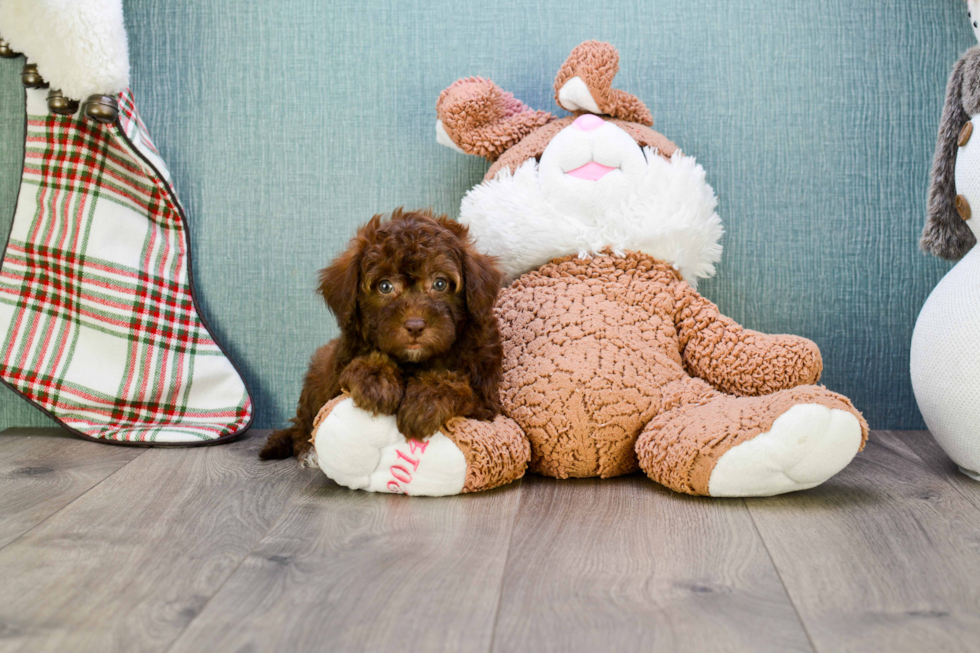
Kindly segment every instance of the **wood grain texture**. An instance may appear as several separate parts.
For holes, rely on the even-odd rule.
[[[936,475],[945,479],[959,492],[976,507],[980,510],[980,483],[960,473],[957,466],[946,454],[928,431],[894,431],[889,433],[890,437],[898,438],[914,451],[928,468]]]
[[[494,651],[589,651],[612,650],[661,651],[811,651],[805,633],[756,532],[743,501],[691,497],[672,493],[640,475],[608,480],[559,481],[535,477],[525,480],[502,592]]]
[[[348,491],[290,461],[262,464],[254,457],[266,433],[256,432],[240,443],[195,450],[126,450],[27,431],[0,436],[0,525],[15,524],[34,507],[50,514],[0,549],[0,651],[341,651],[705,650],[716,651],[976,651],[980,627],[980,484],[960,475],[927,433],[874,432],[867,449],[841,475],[813,490],[768,499],[720,500],[676,495],[639,476],[608,480],[562,481],[534,477],[490,493],[441,499],[413,499]],[[102,474],[106,477],[85,492],[78,489]]]
[[[81,440],[60,429],[10,429],[0,434],[0,549],[43,521],[110,476],[144,452],[140,449],[108,446]]]
[[[751,514],[817,651],[980,651],[980,583],[980,512],[957,486],[962,485],[948,466],[940,470],[912,451],[905,437],[889,432],[874,432],[865,451],[838,476],[811,491],[747,502]]]
[[[483,494],[442,498],[410,498],[348,491],[319,476],[303,493],[175,645],[170,653],[208,651],[489,651],[509,539],[521,489],[520,482]]]
[[[165,650],[202,608],[279,517],[287,501],[313,476],[313,470],[300,470],[293,460],[265,464],[256,458],[263,434],[255,431],[247,439],[227,445],[197,449],[151,449],[67,507],[3,549],[0,556],[0,647],[4,651],[140,652]]]

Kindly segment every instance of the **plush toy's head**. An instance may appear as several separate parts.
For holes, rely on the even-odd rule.
[[[971,22],[971,26],[978,41],[980,41],[980,0],[966,0],[968,15]]]
[[[345,251],[320,272],[320,293],[336,317],[343,336],[358,351],[380,351],[399,361],[417,363],[447,352],[466,332],[484,334],[493,321],[493,308],[500,286],[500,274],[491,258],[475,251],[465,226],[444,216],[435,216],[426,211],[403,211],[397,208],[386,221],[378,214],[360,228]]]
[[[509,280],[558,256],[577,254],[584,257],[608,249],[641,251],[672,263],[690,284],[712,275],[721,253],[722,224],[715,211],[717,200],[700,167],[662,135],[651,129],[652,117],[646,106],[634,96],[611,87],[618,68],[618,52],[609,44],[590,41],[576,47],[558,73],[555,84],[556,102],[574,115],[559,119],[546,112],[532,110],[490,81],[478,77],[459,80],[442,92],[437,103],[437,141],[458,151],[484,157],[493,163],[483,182],[468,193],[461,204],[460,221],[468,224],[480,247],[497,256]]]

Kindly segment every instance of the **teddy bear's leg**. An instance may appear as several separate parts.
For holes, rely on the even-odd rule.
[[[818,386],[801,386],[758,397],[739,397],[718,393],[705,400],[681,405],[660,415],[650,422],[641,434],[636,445],[641,468],[654,480],[677,491],[697,495],[722,496],[768,496],[815,487],[842,470],[863,446],[867,436],[867,424],[846,398]]]
[[[480,491],[499,486],[523,476],[530,456],[528,441],[515,422],[500,415],[492,423],[460,418],[452,420],[438,432],[424,441],[407,440],[399,431],[394,416],[377,416],[356,407],[350,397],[342,396],[331,401],[322,408],[313,427],[313,439],[316,462],[329,478],[351,489],[425,496],[441,496]]]

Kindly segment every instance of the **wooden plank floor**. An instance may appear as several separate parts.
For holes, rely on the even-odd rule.
[[[266,433],[254,432],[236,444],[192,450],[123,448],[78,441],[57,430],[8,430],[0,435],[0,651],[422,651],[980,651],[980,484],[959,475],[926,432],[874,432],[867,448],[843,473],[814,490],[767,499],[717,500],[676,495],[638,475],[612,480],[558,481],[536,477],[481,495],[429,500],[351,492],[290,461],[259,463],[255,454]]]

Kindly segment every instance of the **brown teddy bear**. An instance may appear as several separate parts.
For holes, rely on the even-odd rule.
[[[559,72],[554,86],[557,103],[574,115],[561,119],[531,109],[486,79],[458,80],[441,94],[437,104],[437,140],[452,148],[493,162],[483,182],[465,195],[460,216],[481,248],[498,258],[511,284],[501,292],[497,307],[505,349],[501,399],[506,416],[493,423],[456,420],[443,429],[467,445],[450,447],[429,465],[417,455],[408,466],[391,450],[414,448],[383,418],[370,417],[344,397],[325,407],[313,435],[320,464],[330,477],[348,486],[413,494],[444,494],[485,489],[520,476],[526,459],[519,438],[530,441],[530,471],[554,477],[613,477],[642,469],[651,479],[682,493],[717,496],[765,496],[813,487],[839,472],[865,444],[868,426],[848,399],[816,385],[822,370],[820,351],[810,340],[790,335],[767,335],[742,328],[696,291],[696,280],[712,275],[720,253],[721,222],[714,210],[717,202],[700,166],[652,127],[651,113],[637,98],[612,87],[619,56],[611,45],[592,41],[577,46]]]

